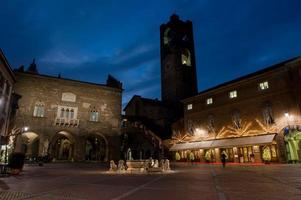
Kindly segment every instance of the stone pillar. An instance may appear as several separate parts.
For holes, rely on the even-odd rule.
[[[19,136],[18,134],[15,138],[15,142],[14,140],[15,143],[14,152],[22,152],[22,137],[20,133]]]
[[[86,138],[82,136],[80,137],[78,138],[80,139],[75,138],[75,143],[73,143],[73,159],[76,161],[84,161],[85,159],[85,146]]]
[[[277,144],[277,154],[279,161],[279,162],[284,163],[286,163],[288,161],[287,158],[286,145],[285,143],[283,134],[280,134],[280,133],[275,136],[275,140]]]
[[[214,149],[215,153],[215,162],[221,162],[220,149],[218,148],[216,148]]]
[[[239,163],[240,161],[239,162],[238,148],[237,147],[233,147],[234,161],[235,163]]]
[[[260,148],[257,144],[256,146],[253,146],[253,150],[255,162],[262,162],[261,153]]]

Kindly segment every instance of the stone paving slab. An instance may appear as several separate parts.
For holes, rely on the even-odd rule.
[[[244,200],[252,199],[259,200],[267,200],[271,199],[282,200],[301,200],[301,165],[288,165],[236,166],[228,166],[224,169],[217,165],[174,165],[175,173],[167,174],[134,175],[136,174],[116,175],[103,173],[108,166],[101,166],[93,164],[47,164],[43,167],[27,166],[21,176],[13,177],[0,178],[0,200],[19,200],[23,199],[46,200],[111,200],[131,199],[135,200],[162,199],[167,200],[172,199],[187,200],[187,199]]]

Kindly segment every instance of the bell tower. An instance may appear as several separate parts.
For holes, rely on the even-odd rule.
[[[160,40],[161,62],[161,96],[163,101],[169,104],[175,105],[179,104],[180,100],[196,95],[198,91],[197,86],[195,55],[192,22],[188,20],[189,21],[183,21],[179,19],[179,16],[174,14],[170,18],[169,22],[160,26]]]

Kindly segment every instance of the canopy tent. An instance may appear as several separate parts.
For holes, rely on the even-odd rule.
[[[225,148],[232,147],[236,147],[250,145],[256,145],[272,143],[273,140],[276,134],[266,134],[268,135],[251,136],[235,138],[218,139],[214,140],[203,141],[195,142],[191,142],[174,144],[170,149],[170,151],[186,150],[201,149],[220,148],[224,147]]]

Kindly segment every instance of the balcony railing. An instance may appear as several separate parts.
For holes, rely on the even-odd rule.
[[[79,125],[79,119],[62,118],[61,118],[56,118],[55,121],[55,125],[60,126],[76,127],[80,126]]]

